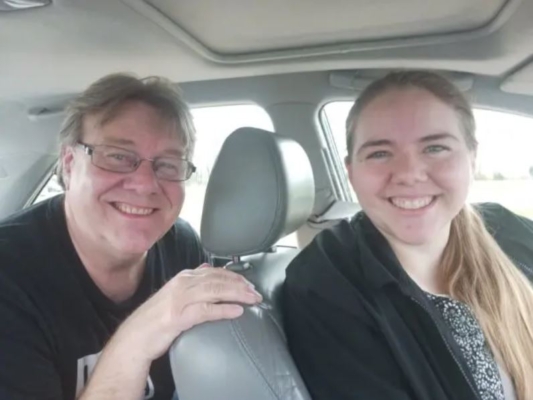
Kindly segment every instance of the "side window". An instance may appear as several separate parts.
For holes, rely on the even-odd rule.
[[[471,189],[469,200],[473,202],[494,202],[499,203],[516,213],[533,219],[533,152],[533,118],[527,117],[505,112],[481,109],[475,109],[474,113],[477,126],[476,136],[479,143],[475,181]],[[325,130],[331,132],[340,160],[343,160],[347,153],[345,135],[345,121],[353,101],[339,101],[326,104],[323,108],[321,117]]]
[[[38,203],[47,199],[63,192],[63,189],[58,182],[57,174],[53,174],[48,181],[44,186],[35,199],[33,203],[34,204]]]
[[[186,199],[180,216],[186,220],[199,232],[200,228],[203,205],[208,180],[216,158],[226,138],[236,129],[247,126],[273,131],[273,124],[269,116],[264,109],[256,105],[232,105],[228,106],[217,106],[196,108],[191,110],[193,115],[197,132],[197,138],[193,162],[197,168],[197,172],[186,182],[187,188]],[[57,182],[57,177],[53,175],[36,198],[35,203],[42,201],[63,191]],[[280,241],[280,244],[295,245],[295,235],[290,235]]]

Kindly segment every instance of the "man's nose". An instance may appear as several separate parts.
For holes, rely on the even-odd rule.
[[[153,168],[153,163],[149,160],[141,160],[136,170],[128,174],[125,184],[125,188],[133,190],[143,194],[151,194],[157,192],[159,189],[159,182],[157,177]]]

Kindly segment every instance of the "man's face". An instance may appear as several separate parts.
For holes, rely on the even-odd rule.
[[[88,246],[98,248],[121,257],[143,254],[168,231],[179,215],[185,196],[183,183],[156,179],[151,162],[142,161],[135,172],[119,173],[107,171],[92,164],[91,158],[80,146],[64,149],[62,157],[66,189],[65,202],[69,227],[75,230],[77,239],[87,241]],[[99,115],[91,115],[84,118],[82,142],[89,145],[112,145],[135,152],[142,158],[152,159],[163,156],[179,156],[183,154],[183,149],[172,124],[163,120],[154,108],[141,102],[133,102],[126,105],[116,117],[101,127]]]

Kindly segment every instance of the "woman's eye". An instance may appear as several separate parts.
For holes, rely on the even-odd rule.
[[[426,147],[424,150],[424,152],[429,153],[441,153],[441,152],[450,150],[448,147],[440,145],[433,145]]]
[[[365,158],[370,159],[382,159],[387,157],[391,154],[389,152],[385,151],[377,151],[370,154]]]

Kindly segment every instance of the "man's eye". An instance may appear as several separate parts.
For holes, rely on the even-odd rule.
[[[157,164],[157,168],[170,170],[175,171],[179,171],[179,166],[169,162],[160,162]]]
[[[111,153],[113,154],[108,154],[108,158],[111,158],[118,161],[122,161],[128,158],[127,157],[127,156],[123,154],[117,153]]]
[[[128,154],[117,152],[119,153],[108,153],[106,156],[108,160],[116,162],[122,162],[135,163],[136,161],[136,157],[130,154]]]
[[[389,152],[385,151],[377,151],[370,154],[365,158],[370,159],[382,159],[387,157],[391,154]]]

